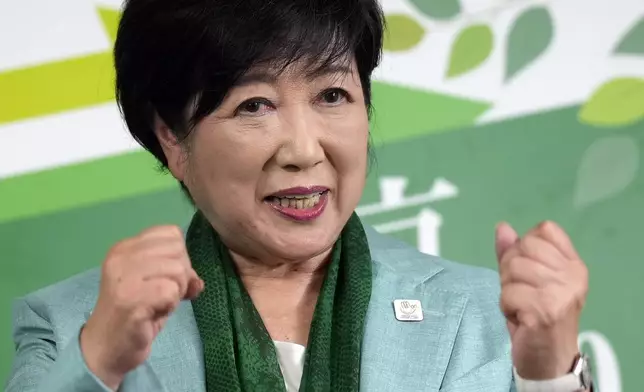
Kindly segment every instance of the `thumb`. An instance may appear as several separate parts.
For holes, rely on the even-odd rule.
[[[204,290],[205,286],[204,281],[199,277],[194,269],[190,269],[188,287],[183,299],[190,300],[196,299],[199,295]]]
[[[497,257],[496,259],[500,261],[503,256],[508,249],[520,239],[516,231],[506,222],[503,222],[497,225],[495,235],[495,245]]]

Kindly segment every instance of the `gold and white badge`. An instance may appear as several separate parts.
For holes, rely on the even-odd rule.
[[[402,321],[419,321],[423,320],[423,312],[420,300],[398,299],[394,301],[395,316],[397,320]]]

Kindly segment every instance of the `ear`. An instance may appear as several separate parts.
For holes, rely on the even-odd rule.
[[[187,162],[187,156],[184,147],[179,142],[177,138],[171,130],[159,116],[155,114],[154,130],[157,138],[162,148],[168,163],[168,167],[173,176],[179,181],[183,182],[186,174]]]

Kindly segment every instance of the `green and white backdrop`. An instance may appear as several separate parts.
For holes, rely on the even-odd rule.
[[[389,26],[383,65],[376,71],[372,132],[377,156],[359,212],[366,222],[416,245],[420,250],[458,261],[495,268],[492,230],[499,220],[508,220],[523,231],[544,218],[557,220],[569,231],[590,269],[591,288],[579,338],[584,348],[593,354],[598,381],[602,392],[641,391],[644,316],[640,302],[644,295],[644,178],[640,156],[644,145],[644,0],[383,0]],[[157,223],[187,224],[192,210],[171,178],[158,172],[152,159],[129,138],[113,100],[111,52],[121,0],[25,0],[0,3],[0,315],[0,380],[5,380],[13,355],[9,320],[11,299],[99,264],[111,243]]]

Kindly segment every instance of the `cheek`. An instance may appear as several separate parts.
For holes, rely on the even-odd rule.
[[[369,124],[366,113],[356,111],[351,115],[340,118],[327,128],[332,132],[332,141],[328,147],[329,159],[334,167],[338,178],[338,184],[340,195],[340,203],[345,207],[352,210],[356,207],[362,194],[366,179],[368,156]]]
[[[195,201],[200,200],[200,206],[212,205],[216,208],[223,203],[241,205],[246,200],[253,201],[258,186],[262,180],[263,167],[270,156],[270,140],[264,140],[259,136],[251,132],[243,133],[236,129],[221,128],[219,129],[202,129],[195,135],[188,159],[187,180],[190,190],[199,193],[194,195]]]
[[[332,141],[330,148],[335,152],[331,158],[337,169],[346,172],[364,172],[366,169],[369,134],[369,126],[367,114],[360,110],[354,110],[353,112],[341,117],[332,120],[333,124],[328,124],[327,128],[332,134]]]

